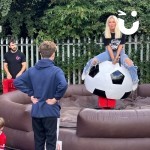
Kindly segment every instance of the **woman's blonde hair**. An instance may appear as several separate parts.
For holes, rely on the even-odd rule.
[[[108,25],[110,19],[113,18],[114,19],[116,23],[115,32],[115,38],[121,38],[122,34],[119,29],[118,22],[118,18],[116,16],[112,15],[108,17],[106,22],[105,33],[105,38],[111,38],[111,34],[110,29]]]

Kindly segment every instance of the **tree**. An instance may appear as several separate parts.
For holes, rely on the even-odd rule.
[[[104,32],[105,23],[108,16],[112,14],[118,16],[118,10],[124,11],[127,15],[121,18],[125,19],[125,24],[127,27],[131,27],[134,21],[139,20],[140,22],[140,26],[137,34],[149,34],[150,32],[149,28],[150,20],[150,10],[149,12],[150,5],[149,0],[135,0],[137,1],[129,0],[122,0],[118,1],[114,0],[65,0],[25,0],[27,1],[21,0],[18,1],[14,0],[11,4],[10,10],[8,14],[4,17],[2,19],[1,23],[5,26],[4,30],[3,35],[11,34],[18,37],[22,36],[24,37],[28,36],[29,37],[38,37],[38,39],[63,39],[69,37],[77,38],[82,37],[91,37],[98,36]],[[130,15],[133,10],[136,10],[138,15],[134,18]]]
[[[38,28],[40,20],[40,18],[43,14],[43,12],[50,2],[50,0],[29,0],[23,1],[25,0],[18,0],[20,1],[13,0],[12,4],[11,2],[11,7],[9,13],[8,12],[7,16],[3,17],[1,23],[2,21],[3,26],[5,26],[3,33],[3,36],[11,35],[15,37],[33,37],[38,32],[39,28]]]
[[[145,33],[149,34],[150,30],[147,29],[149,29],[150,19],[150,15],[149,11],[150,5],[148,1],[149,0],[142,0],[144,1],[136,0],[138,1],[126,0],[117,1],[115,0],[95,0],[97,1],[89,0],[61,0],[63,1],[56,0],[52,0],[51,4],[47,10],[45,10],[45,13],[41,20],[42,25],[38,35],[43,38],[53,38],[51,39],[62,38],[71,37],[75,38],[91,36],[97,36],[103,33],[106,20],[108,16],[113,14],[114,15],[118,16],[118,10],[122,10],[123,11],[127,14],[124,18],[126,27],[130,28],[132,25],[134,21],[139,20],[140,22],[140,27],[138,33]],[[138,15],[134,18],[130,15],[133,10],[136,10]]]
[[[10,8],[12,1],[13,0],[0,0],[0,6],[1,16],[3,17],[7,15],[10,9]]]
[[[97,35],[101,32],[101,28],[104,24],[99,22],[99,16],[101,15],[101,11],[97,9],[96,8],[95,10],[96,6],[93,1],[94,0],[69,0],[59,1],[55,0],[57,1],[53,1],[49,7],[50,8],[46,10],[44,15],[41,19],[41,21],[43,25],[42,29],[39,33],[39,36],[42,36],[54,39],[59,38],[73,37],[74,38],[84,37],[88,36]]]

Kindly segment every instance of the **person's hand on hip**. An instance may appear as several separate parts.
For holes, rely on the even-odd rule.
[[[52,105],[56,103],[58,101],[54,98],[52,99],[47,99],[46,102],[47,104]]]

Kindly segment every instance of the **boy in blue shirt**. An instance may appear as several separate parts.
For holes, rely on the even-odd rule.
[[[55,57],[55,53],[57,49],[57,48],[54,42],[48,41],[44,41],[39,47],[39,51],[42,57],[42,59],[37,62],[34,67],[29,68],[27,71],[20,76],[15,79],[14,82],[15,87],[21,91],[28,94],[31,98],[32,103],[33,101],[31,113],[32,119],[32,125],[34,133],[35,145],[35,149],[38,150],[44,150],[44,146],[46,142],[46,149],[49,150],[55,150],[56,148],[57,132],[57,120],[60,116],[60,108],[59,101],[63,96],[67,88],[67,83],[63,72],[59,67],[55,66],[53,61]]]

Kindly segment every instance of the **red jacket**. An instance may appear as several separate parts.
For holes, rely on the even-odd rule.
[[[4,150],[6,142],[6,137],[4,133],[2,132],[0,135],[0,150]]]

